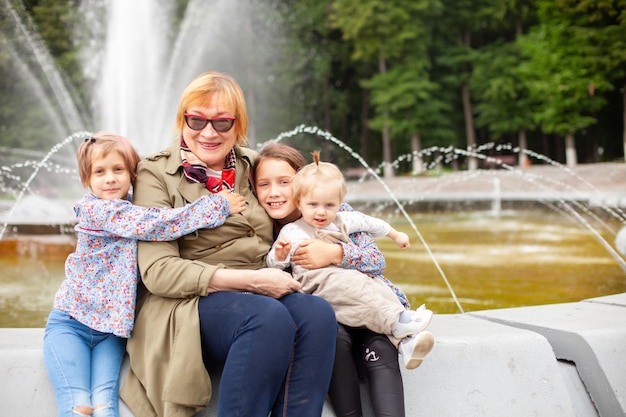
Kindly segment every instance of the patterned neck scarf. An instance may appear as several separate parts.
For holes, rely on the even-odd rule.
[[[181,144],[180,148],[184,174],[188,182],[204,184],[209,191],[216,194],[224,188],[233,192],[234,187],[236,160],[236,155],[234,149],[231,149],[230,153],[226,156],[221,173],[221,179],[208,174],[208,168],[205,163],[198,159],[188,147],[181,136]]]

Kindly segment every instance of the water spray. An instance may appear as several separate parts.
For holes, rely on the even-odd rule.
[[[449,281],[430,248],[415,224],[405,210],[404,207],[381,177],[372,169],[362,157],[355,152],[346,144],[329,133],[316,127],[301,125],[290,131],[285,132],[268,142],[277,142],[294,136],[301,133],[316,135],[324,139],[332,142],[349,153],[354,158],[381,184],[390,196],[395,204],[414,230],[442,278],[459,310],[461,313],[465,313]]]
[[[34,170],[27,180],[23,183],[15,202],[9,212],[5,221],[0,230],[0,240],[1,240],[7,228],[11,218],[17,207],[19,202],[21,201],[27,189],[29,189],[31,183],[37,175],[42,167],[44,167],[49,159],[57,152],[65,146],[76,141],[78,139],[82,139],[91,135],[92,133],[83,131],[81,132],[77,132],[69,136],[61,142],[55,145],[45,156],[41,161],[37,163]]]

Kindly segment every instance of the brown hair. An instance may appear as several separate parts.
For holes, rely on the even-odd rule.
[[[200,75],[190,82],[183,92],[179,101],[175,125],[175,129],[180,137],[185,124],[184,115],[191,106],[207,106],[210,102],[214,95],[218,96],[221,105],[233,111],[236,119],[233,128],[236,130],[237,136],[236,144],[242,146],[247,143],[248,125],[248,118],[243,91],[234,79],[229,75],[217,72],[207,72]]]
[[[320,152],[315,150],[312,154],[313,158],[313,162],[301,168],[291,180],[293,192],[294,201],[300,201],[301,197],[309,192],[316,187],[320,186],[327,187],[338,187],[339,197],[342,202],[347,192],[347,188],[343,174],[336,165],[326,162],[320,162],[319,158]]]
[[[77,153],[78,170],[82,185],[88,187],[90,182],[91,172],[94,157],[105,157],[112,152],[118,152],[122,157],[126,167],[131,174],[131,182],[133,185],[137,174],[137,166],[141,158],[129,141],[125,137],[107,132],[99,132],[88,138],[79,146]]]
[[[255,176],[258,168],[263,162],[269,159],[274,159],[286,162],[297,172],[308,163],[306,160],[298,150],[288,145],[276,142],[271,142],[264,145],[259,151],[258,155],[253,164],[253,172]]]

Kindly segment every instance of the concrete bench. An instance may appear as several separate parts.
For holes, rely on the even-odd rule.
[[[474,416],[515,417],[542,416],[611,417],[626,416],[626,293],[614,296],[565,304],[484,311],[459,315],[436,315],[429,328],[436,337],[435,347],[421,367],[411,371],[403,371],[407,417],[452,417]],[[56,415],[56,406],[52,389],[45,371],[42,354],[43,329],[0,329],[0,415],[15,417],[52,417]],[[206,409],[197,417],[216,416],[216,394]],[[334,416],[331,405],[325,404],[323,417]],[[121,403],[121,417],[132,417],[132,413]],[[364,417],[374,417],[370,407],[365,408]],[[219,375],[212,375],[214,380],[216,393],[219,385]],[[361,392],[366,393],[368,387],[363,383]]]

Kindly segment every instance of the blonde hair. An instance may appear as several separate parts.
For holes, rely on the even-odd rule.
[[[195,78],[184,90],[179,101],[175,125],[176,132],[180,136],[185,125],[185,120],[184,115],[191,106],[208,106],[211,100],[214,96],[218,96],[219,103],[225,108],[233,111],[235,119],[233,129],[235,129],[237,135],[236,144],[242,146],[247,144],[248,126],[248,118],[243,91],[234,79],[229,75],[217,72],[206,72]]]
[[[313,162],[301,168],[294,176],[291,181],[294,201],[299,202],[303,195],[310,193],[314,189],[318,187],[337,187],[339,194],[340,201],[343,201],[347,192],[347,188],[343,174],[336,165],[326,162],[320,162],[319,158],[320,152],[315,150],[312,154],[313,158]]]
[[[105,157],[112,152],[117,152],[122,156],[125,166],[131,174],[131,182],[133,185],[137,175],[137,166],[141,158],[133,146],[125,137],[111,133],[105,132],[99,132],[88,138],[79,146],[77,153],[78,170],[82,185],[86,187],[89,186],[94,157]]]

